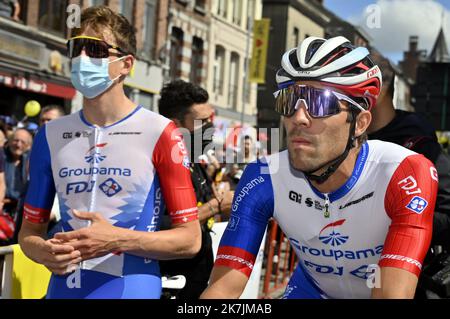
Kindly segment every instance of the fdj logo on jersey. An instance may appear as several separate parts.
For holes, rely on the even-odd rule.
[[[67,184],[66,194],[74,193],[77,194],[85,192],[92,192],[95,185],[95,181],[88,182],[76,182]],[[113,197],[123,189],[112,177],[107,180],[99,185],[99,189],[108,197]]]
[[[93,188],[95,184],[95,181],[92,181],[88,182],[82,182],[68,183],[66,189],[66,194],[68,195],[71,193],[80,194],[78,193],[88,192],[92,192]]]
[[[417,214],[421,214],[424,211],[428,204],[428,202],[424,199],[418,196],[415,196],[409,203],[406,207],[407,208]]]
[[[104,144],[99,144],[94,146],[88,150],[85,157],[85,161],[90,164],[93,163],[99,163],[106,159],[106,156],[102,155],[101,154],[98,150],[103,148],[108,144],[106,143],[102,143]]]
[[[122,190],[122,187],[112,178],[110,178],[100,185],[99,187],[107,197],[112,197],[118,193]]]
[[[335,246],[339,246],[342,244],[346,243],[350,236],[345,236],[340,234],[342,233],[337,232],[332,228],[339,226],[340,226],[345,223],[345,219],[343,219],[327,225],[320,231],[319,235],[319,239],[325,244],[329,244],[334,247]],[[330,228],[333,229],[331,233],[329,232]]]

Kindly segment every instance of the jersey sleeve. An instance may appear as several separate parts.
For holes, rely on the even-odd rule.
[[[422,155],[410,155],[399,165],[389,183],[385,198],[385,209],[392,221],[389,229],[380,261],[380,267],[392,267],[404,269],[418,276],[421,271],[423,261],[427,253],[432,237],[433,216],[438,186],[438,176],[434,165]]]
[[[173,225],[194,221],[198,219],[198,209],[196,203],[196,198],[192,183],[190,169],[190,164],[182,137],[174,123],[170,122],[161,135],[155,147],[153,155],[153,163],[160,180],[163,197]]]
[[[46,135],[46,127],[43,127],[38,133],[34,139],[29,164],[30,177],[24,208],[24,219],[30,222],[40,224],[48,222],[56,191],[52,172],[50,151]]]
[[[274,198],[272,184],[268,170],[267,163],[258,162],[249,164],[240,180],[234,196],[230,218],[226,229],[221,239],[215,263],[215,266],[226,266],[240,271],[249,277],[252,271],[262,239],[264,235],[269,219],[273,216],[274,204]]]

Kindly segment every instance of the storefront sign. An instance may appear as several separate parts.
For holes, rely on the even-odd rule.
[[[75,96],[76,92],[74,88],[60,85],[53,83],[32,79],[28,79],[24,77],[20,76],[14,76],[0,73],[0,85],[3,85],[27,91],[29,91],[41,94],[49,95],[66,99],[71,99]]]
[[[43,52],[45,49],[45,45],[19,36],[2,30],[0,30],[0,53],[7,54],[19,60],[24,60],[36,64],[40,64],[43,58]]]

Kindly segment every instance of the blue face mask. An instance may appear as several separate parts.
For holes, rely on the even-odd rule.
[[[108,58],[101,59],[93,58],[83,55],[82,55],[72,60],[71,77],[72,84],[78,91],[82,93],[85,98],[90,99],[95,98],[108,90],[121,75],[120,75],[114,79],[110,79],[109,72],[109,64],[122,60],[127,57],[122,57],[110,62]]]

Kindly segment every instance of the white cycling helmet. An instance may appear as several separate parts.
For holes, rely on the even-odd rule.
[[[373,63],[369,56],[369,52],[367,48],[363,47],[356,47],[351,44],[349,40],[342,36],[338,36],[327,40],[322,38],[314,37],[308,37],[296,48],[289,50],[283,55],[281,63],[282,68],[276,73],[276,81],[281,89],[297,81],[305,80],[326,82],[328,86],[337,88],[344,92],[351,97],[364,99],[366,102],[365,108],[369,110],[376,105],[376,100],[380,92],[382,83],[382,76],[379,67]]]

